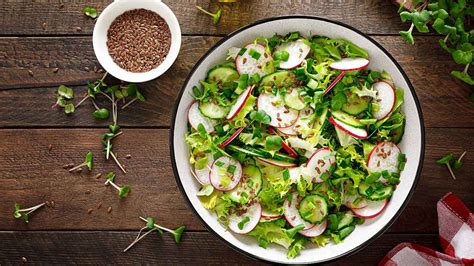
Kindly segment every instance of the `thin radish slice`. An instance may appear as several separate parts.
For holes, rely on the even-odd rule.
[[[207,156],[208,162],[206,166],[204,168],[200,169],[194,168],[195,177],[200,184],[205,185],[210,184],[210,180],[209,175],[210,170],[214,161],[213,156],[211,153],[208,153]]]
[[[209,175],[211,185],[216,189],[222,191],[229,191],[233,189],[237,186],[240,181],[242,174],[242,167],[240,163],[236,160],[232,158],[225,156],[221,156],[213,162]],[[231,165],[235,167],[233,174],[228,171]]]
[[[344,123],[334,119],[335,118],[329,117],[329,121],[335,126],[347,133],[353,137],[361,139],[364,139],[368,137],[368,134],[366,130],[362,128],[357,128]]]
[[[347,196],[347,194],[344,200],[344,205],[352,209],[359,209],[363,208],[367,206],[367,202],[365,198],[361,196],[353,195]],[[356,201],[357,199],[357,203]]]
[[[269,62],[274,59],[269,54],[265,52],[265,48],[263,45],[251,43],[244,47],[247,49],[243,55],[238,55],[235,60],[237,70],[240,74],[238,75],[247,74],[251,77],[255,74],[259,74],[260,78],[267,74],[264,70]],[[253,58],[249,53],[251,50],[261,55],[258,59]]]
[[[283,161],[279,161],[279,160],[263,158],[259,157],[255,157],[258,161],[271,165],[283,168],[291,168],[296,167],[298,166],[294,163],[291,163]]]
[[[336,160],[335,156],[332,150],[328,148],[322,148],[317,150],[313,154],[309,159],[306,165],[306,169],[307,168],[313,181],[318,183],[324,181],[320,178],[324,173],[328,173],[331,167],[331,166],[335,164]]]
[[[395,91],[392,86],[385,82],[378,82],[373,85],[373,89],[377,92],[375,100],[379,107],[378,110],[372,112],[374,116],[377,120],[381,120],[387,117],[392,111],[396,101],[396,96]]]
[[[242,206],[243,209],[238,211],[234,213],[229,216],[229,229],[236,233],[241,234],[247,234],[256,227],[260,220],[261,216],[262,209],[260,203],[257,202],[247,206]]]
[[[323,94],[327,94],[343,77],[345,74],[344,70],[343,72],[342,72],[336,77],[334,81],[332,81],[328,87],[327,87],[323,93]]]
[[[210,133],[214,132],[214,126],[218,123],[214,120],[210,119],[206,117],[200,112],[199,107],[199,102],[195,101],[197,102],[192,103],[188,111],[188,120],[192,128],[196,130],[198,129],[199,123],[203,125],[206,132]]]
[[[296,67],[300,65],[309,53],[311,49],[304,41],[300,39],[300,40],[293,41],[282,44],[277,47],[276,46],[275,52],[278,52],[285,51],[289,53],[289,57],[287,61],[281,61],[279,67],[282,69],[291,69]]]
[[[384,200],[377,201],[367,200],[367,206],[363,208],[357,209],[351,209],[355,216],[362,218],[368,219],[373,218],[379,215],[384,210],[387,205],[388,201],[388,199],[384,199]]]
[[[254,88],[253,84],[252,86],[250,86],[240,94],[233,106],[231,108],[226,118],[226,119],[231,120],[236,116],[243,107],[251,94],[253,88]]]
[[[330,67],[337,70],[344,71],[350,71],[363,69],[368,66],[369,62],[370,61],[364,58],[343,58],[343,59],[331,63],[329,66]]]
[[[310,123],[309,117],[314,113],[314,109],[308,106],[300,111],[299,115],[297,120],[292,126],[284,128],[278,128],[278,131],[285,135],[290,136],[294,136],[303,134],[302,130],[311,128],[310,127],[309,123]]]
[[[219,148],[222,148],[229,144],[243,131],[244,127],[240,127],[242,128],[239,128],[227,139],[219,145]]]
[[[322,223],[314,225],[313,227],[308,229],[299,231],[300,234],[305,236],[308,237],[315,237],[320,235],[323,234],[327,227],[327,220],[324,220]]]
[[[302,224],[305,226],[303,230],[311,229],[314,225],[302,219],[302,218],[299,213],[298,206],[299,205],[298,194],[297,192],[293,192],[291,200],[286,199],[284,203],[284,214],[285,218],[290,225],[294,227],[298,226],[298,225]]]
[[[385,170],[391,173],[399,172],[399,163],[398,159],[401,151],[397,145],[391,142],[381,142],[374,147],[370,153],[368,157],[367,165],[368,171],[372,173],[375,172],[381,172]]]
[[[283,140],[281,144],[283,149],[287,152],[290,157],[297,158],[299,157],[297,152],[292,148],[284,141]]]
[[[271,212],[265,209],[262,209],[262,213],[261,216],[263,219],[270,220],[279,218],[283,216],[283,214]]]
[[[294,124],[298,118],[299,114],[299,111],[284,106],[281,97],[272,94],[262,93],[258,98],[258,110],[262,110],[271,117],[271,121],[269,125],[275,127],[279,128],[288,127]]]

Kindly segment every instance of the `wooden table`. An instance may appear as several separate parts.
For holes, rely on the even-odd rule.
[[[94,178],[95,174],[113,170],[119,172],[115,165],[102,159],[99,135],[106,132],[106,122],[94,120],[91,116],[92,105],[89,101],[70,116],[50,108],[55,100],[54,93],[60,84],[72,86],[77,96],[84,94],[86,82],[98,79],[102,74],[93,71],[94,67],[100,67],[94,55],[91,40],[94,21],[81,13],[84,6],[95,6],[100,12],[110,1],[65,1],[41,0],[34,1],[20,0],[15,1],[3,0],[0,8],[0,264],[21,263],[23,257],[30,263],[130,263],[215,264],[219,263],[244,264],[257,262],[234,251],[205,230],[183,199],[173,176],[169,154],[168,137],[172,108],[184,79],[200,56],[227,33],[256,20],[277,15],[304,14],[322,16],[349,24],[369,34],[386,48],[400,63],[413,83],[422,105],[426,129],[426,153],[421,180],[411,201],[396,223],[384,234],[361,252],[335,263],[375,264],[395,245],[404,241],[416,242],[438,250],[436,201],[449,191],[455,192],[472,210],[474,203],[472,173],[474,169],[474,119],[473,104],[468,98],[471,88],[451,78],[448,71],[459,68],[438,45],[439,36],[428,35],[416,36],[416,46],[409,46],[397,33],[410,25],[400,23],[396,8],[387,1],[296,1],[242,0],[238,3],[223,6],[223,16],[219,25],[213,26],[210,18],[196,11],[195,4],[214,10],[218,4],[205,1],[165,1],[176,14],[181,24],[183,35],[181,53],[171,69],[157,80],[140,85],[148,101],[131,106],[129,110],[120,113],[119,124],[123,126],[124,133],[117,142],[115,149],[130,173],[120,176],[120,182],[130,184],[132,192],[126,200],[119,201],[113,190]],[[143,223],[138,219],[139,215],[155,217],[160,224],[171,227],[186,224],[187,230],[181,244],[176,246],[169,235],[149,237],[125,254],[121,251],[130,243]],[[458,180],[452,180],[445,167],[434,164],[436,159],[449,152],[459,155],[464,150],[468,151],[463,168],[457,172]],[[29,206],[46,201],[54,201],[54,208],[44,208],[35,214],[28,225],[12,217],[14,202]],[[92,173],[70,174],[61,167],[65,164],[81,162],[85,153],[90,150],[97,154],[96,166]],[[131,154],[133,158],[125,159],[125,154]]]

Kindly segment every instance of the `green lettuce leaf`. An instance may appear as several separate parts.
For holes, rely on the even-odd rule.
[[[294,239],[288,236],[284,227],[286,222],[282,219],[278,219],[274,221],[259,223],[252,231],[247,234],[256,237],[259,241],[260,245],[265,248],[267,247],[268,243],[274,243],[282,246],[288,249],[291,245],[293,243]]]
[[[308,240],[307,238],[300,235],[295,236],[295,240],[288,249],[287,256],[290,259],[292,259],[298,256],[302,250],[308,242]]]
[[[245,117],[252,111],[257,98],[255,96],[251,95],[250,95],[242,108],[235,117],[231,120],[229,124],[234,128],[244,127],[247,126],[248,121],[246,121]]]

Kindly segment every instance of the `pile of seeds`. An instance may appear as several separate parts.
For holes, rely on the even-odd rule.
[[[132,72],[147,72],[159,66],[165,59],[169,51],[171,43],[171,33],[169,27],[163,18],[154,12],[144,9],[135,9],[122,14],[115,19],[108,30],[107,37],[107,46],[110,54],[115,63],[125,70]]]

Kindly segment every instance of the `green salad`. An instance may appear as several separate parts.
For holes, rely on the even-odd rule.
[[[369,54],[365,50],[346,40],[317,36],[307,38],[295,31],[284,36],[276,35],[269,38],[259,37],[244,47],[231,47],[224,62],[209,69],[207,77],[191,89],[195,101],[189,106],[188,117],[189,128],[185,137],[190,153],[191,172],[202,186],[197,194],[203,206],[215,213],[217,219],[232,232],[255,237],[261,247],[265,248],[271,243],[286,247],[288,258],[295,258],[309,242],[321,247],[330,242],[339,243],[351,234],[357,225],[382,213],[400,180],[400,176],[407,159],[397,145],[402,140],[405,124],[405,116],[401,111],[404,90],[396,88],[388,72],[367,69]]]

